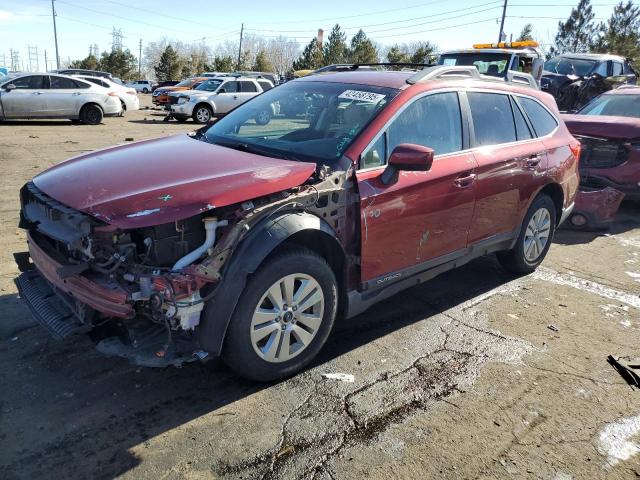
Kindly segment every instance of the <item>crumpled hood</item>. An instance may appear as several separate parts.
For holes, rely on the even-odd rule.
[[[177,96],[198,96],[207,97],[214,94],[215,93],[210,91],[206,91],[191,89],[193,90],[180,90],[172,92],[167,92],[170,94],[168,95]]]
[[[40,190],[62,203],[123,229],[136,228],[166,223],[189,217],[208,210],[249,200],[301,185],[315,172],[315,164],[276,159],[235,150],[197,140],[184,134],[112,147],[76,157],[55,166],[35,177],[33,181]]]
[[[603,138],[622,139],[636,139],[640,138],[640,118],[635,118],[619,116],[589,115],[561,115],[570,132],[575,135],[583,135]]]

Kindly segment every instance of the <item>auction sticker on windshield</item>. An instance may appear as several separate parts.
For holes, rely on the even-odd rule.
[[[354,90],[346,90],[337,97],[340,98],[353,100],[357,100],[369,103],[377,103],[386,97],[384,94],[379,94],[370,92]]]

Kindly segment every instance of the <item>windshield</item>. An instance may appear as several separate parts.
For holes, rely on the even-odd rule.
[[[586,115],[598,115],[619,116],[640,118],[640,94],[622,94],[618,95],[602,95],[598,97],[581,109],[578,113]]]
[[[180,82],[175,86],[180,87],[189,87],[193,86],[196,82],[196,80],[194,79],[187,79]]]
[[[544,66],[545,71],[566,75],[588,76],[595,66],[597,62],[593,60],[575,59],[560,57],[556,57],[547,61]]]
[[[511,58],[511,54],[494,53],[468,52],[470,53],[454,53],[441,55],[438,62],[439,65],[456,66],[475,66],[481,74],[496,76],[505,76],[509,66],[509,62]]]
[[[222,82],[222,80],[215,79],[217,80],[208,80],[200,84],[195,90],[204,91],[208,91],[212,92],[216,90]]]
[[[207,141],[229,147],[275,157],[326,164],[335,166],[345,150],[364,128],[398,93],[396,89],[364,85],[314,81],[302,81],[284,84],[252,99],[213,124],[203,135]]]

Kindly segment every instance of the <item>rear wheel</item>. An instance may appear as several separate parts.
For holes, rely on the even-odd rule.
[[[326,341],[333,325],[337,309],[337,283],[332,270],[323,258],[306,249],[295,249],[278,255],[264,264],[249,281],[239,300],[228,329],[223,350],[223,357],[228,366],[241,376],[258,381],[271,381],[289,376],[304,368],[318,353]]]
[[[193,112],[193,120],[197,123],[203,124],[207,123],[211,120],[213,116],[213,112],[210,106],[202,104],[196,106]]]
[[[96,125],[101,123],[103,118],[103,113],[102,109],[98,106],[93,104],[90,104],[83,107],[80,112],[80,119],[83,123],[91,125]]]
[[[149,93],[149,91],[146,87],[142,89],[142,92],[145,94]]]
[[[508,271],[520,274],[533,272],[543,261],[550,247],[556,229],[556,208],[552,199],[547,194],[541,194],[534,201],[525,215],[520,234],[513,249],[497,253],[497,257],[502,266]]]

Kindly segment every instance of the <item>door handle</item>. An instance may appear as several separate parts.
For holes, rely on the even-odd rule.
[[[43,93],[41,92],[33,92],[34,95],[40,95]]]
[[[525,164],[527,168],[533,168],[537,167],[540,162],[541,162],[543,158],[541,154],[537,154],[526,158],[525,160]]]
[[[78,92],[74,92],[73,95],[76,96],[80,95],[82,93]]]
[[[454,180],[454,185],[457,187],[461,188],[465,188],[470,186],[474,183],[477,176],[476,174],[472,173],[468,174],[464,174],[460,176]]]
[[[237,95],[234,95],[233,98],[235,100],[238,98]]]

